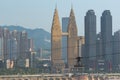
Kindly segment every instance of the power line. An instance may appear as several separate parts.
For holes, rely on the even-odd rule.
[[[100,57],[104,57],[112,55],[112,56],[115,55],[116,55],[120,54],[120,52],[114,53],[112,51],[112,54],[105,54],[97,55],[96,53],[96,56],[83,56],[83,58],[89,58]],[[67,48],[65,49],[69,48],[73,48],[75,47],[79,48],[79,44],[78,46],[65,47],[59,48],[55,48],[51,50],[55,50]],[[106,43],[104,43],[104,45],[107,44],[111,44],[116,43],[120,42],[120,41],[110,41]],[[97,44],[88,44],[91,46],[93,46],[98,44],[100,43],[95,43]],[[85,43],[84,45],[84,50],[85,48]],[[88,45],[86,46],[90,47]],[[114,46],[113,44],[112,47]],[[113,42],[114,43],[112,43],[112,42]],[[102,46],[102,43],[101,44]]]
[[[109,41],[109,42],[97,43],[98,42],[91,44],[82,44],[85,46],[89,46],[87,47],[96,45],[101,44],[102,46],[102,44],[106,45],[104,44],[110,44],[108,43],[112,44],[115,43],[116,42],[120,42],[120,41]],[[61,49],[68,48],[79,47],[79,45],[77,46],[66,47],[54,48],[53,50]],[[46,50],[51,51],[51,49],[47,48],[49,49],[43,49]],[[112,42],[113,42],[114,43],[112,43]]]
[[[103,57],[111,55],[114,56],[112,55],[116,55],[120,54],[119,52],[110,54],[105,54],[97,55],[96,53],[96,56],[82,56],[84,60],[84,58],[90,58],[99,57]],[[76,48],[74,47],[79,48],[79,45],[76,46],[66,47],[57,48],[51,49],[43,49],[46,50],[51,51],[52,50],[65,49],[72,48]],[[110,42],[106,42],[106,44],[113,42],[116,43],[120,42],[120,41],[108,41]],[[100,43],[95,43],[97,44],[90,44],[88,45],[92,46],[99,44]],[[83,44],[84,48],[85,50],[85,44]],[[75,59],[74,57],[73,59]],[[104,42],[104,44],[105,44],[105,43]],[[88,47],[89,47],[90,46],[88,46]],[[72,58],[71,57],[71,59],[72,59]]]

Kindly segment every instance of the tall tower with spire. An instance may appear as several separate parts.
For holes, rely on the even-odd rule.
[[[53,20],[51,31],[51,55],[52,69],[56,71],[60,70],[64,71],[63,70],[65,67],[65,65],[62,59],[62,56],[65,56],[65,54],[62,55],[62,50],[63,48],[67,50],[67,64],[69,69],[74,68],[74,66],[75,66],[77,62],[76,63],[76,58],[79,56],[78,51],[78,42],[77,27],[76,22],[73,9],[72,7],[71,10],[68,23],[67,30],[62,32],[62,30],[60,24],[58,13],[57,9],[56,8],[54,13]],[[63,47],[62,46],[62,36],[66,36],[67,37],[66,41],[67,39],[67,48]]]
[[[52,68],[57,69],[62,67],[63,66],[62,63],[63,65],[62,54],[62,32],[59,19],[58,13],[57,9],[55,9],[54,16],[53,15],[53,20],[51,32],[51,54]]]
[[[68,31],[68,37],[67,38],[68,42],[67,40],[68,46],[67,51],[68,49],[67,53],[68,51],[67,55],[68,67],[70,68],[74,67],[74,66],[76,63],[76,59],[74,58],[78,57],[78,45],[77,47],[78,43],[78,40],[77,42],[78,37],[77,32],[77,27],[75,18],[73,8],[71,8],[70,17],[69,18]]]

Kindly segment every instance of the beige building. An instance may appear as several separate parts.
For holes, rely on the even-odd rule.
[[[56,70],[57,69],[58,70],[62,70],[60,69],[64,67],[64,64],[62,58],[62,48],[61,50],[62,46],[62,42],[61,44],[62,36],[61,25],[60,25],[58,13],[57,9],[55,9],[54,16],[53,15],[53,20],[51,32],[51,46],[52,44],[51,49],[51,54],[52,68]]]
[[[76,63],[76,57],[78,57],[78,40],[77,42],[78,38],[77,31],[77,27],[75,18],[73,9],[71,9],[69,20],[68,29],[68,45],[67,43],[68,47],[68,53],[67,54],[68,58],[67,56],[68,66],[69,68],[73,68]]]
[[[78,50],[79,54],[79,57],[82,57],[84,53],[84,48],[85,40],[84,36],[79,36],[78,39],[78,48],[79,46]]]
[[[79,55],[78,50],[78,38],[77,31],[77,27],[76,23],[73,9],[72,8],[70,14],[69,18],[69,22],[67,32],[62,32],[60,23],[58,15],[58,12],[56,8],[54,13],[53,20],[51,31],[51,54],[52,68],[56,69],[56,68],[60,69],[61,68],[65,68],[64,61],[63,63],[62,56],[62,47],[63,49],[62,44],[62,36],[67,36],[67,49],[66,47],[67,52],[67,56],[66,59],[67,57],[67,62],[68,68],[74,68],[74,66],[76,63],[76,57],[80,56]]]

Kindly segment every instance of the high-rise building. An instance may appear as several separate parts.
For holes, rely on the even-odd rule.
[[[15,61],[16,61],[18,57],[17,52],[17,42],[16,38],[13,38],[12,35],[10,39],[8,39],[7,43],[7,47],[9,56],[8,59]]]
[[[102,42],[101,37],[101,33],[98,33],[97,36],[96,46],[96,50],[97,54],[96,53],[97,59],[98,60],[99,59],[103,59],[103,58],[102,54],[103,56],[102,51]]]
[[[71,70],[73,70],[70,68],[74,68],[74,67],[77,63],[76,59],[79,55],[78,50],[78,38],[77,31],[77,27],[74,14],[73,9],[71,9],[70,15],[68,19],[68,17],[62,18],[62,31],[61,28],[60,23],[59,21],[57,9],[55,9],[55,11],[53,21],[51,33],[51,39],[52,55],[51,57],[52,65],[54,65],[53,68],[55,67],[56,69],[55,65],[56,66],[60,65],[58,66],[61,67],[61,64],[62,62],[63,64],[62,66],[65,67],[64,63],[63,62],[63,58],[64,60],[65,63],[67,63],[67,67]],[[66,58],[67,56],[67,60]]]
[[[4,59],[3,46],[3,30],[0,26],[0,68],[3,68],[4,66]]]
[[[105,10],[102,14],[101,19],[101,32],[102,46],[102,52],[104,56],[103,56],[105,59],[105,64],[106,62],[105,69],[107,71],[111,71],[112,69],[112,54],[113,52],[112,43],[113,45],[112,40],[112,18],[111,14],[109,10]]]
[[[66,35],[62,35],[62,57],[65,63],[67,63],[67,36]],[[67,30],[69,21],[69,17],[63,17],[62,20],[62,31],[63,33],[67,33]]]
[[[99,72],[103,72],[105,69],[105,62],[102,51],[102,45],[101,32],[97,34],[96,47],[96,54],[97,52],[96,57],[96,62],[97,60],[96,64],[96,68],[97,70],[95,71]]]
[[[86,63],[85,65],[88,70],[93,70],[91,71],[95,70],[96,66],[95,64],[96,62],[96,56],[95,58],[96,54],[96,16],[94,10],[88,10],[87,14],[86,12],[85,21],[85,56],[83,57],[87,57],[85,64]]]
[[[11,65],[16,67],[17,66],[21,67],[25,67],[25,61],[29,59],[30,57],[30,51],[28,50],[32,50],[33,52],[33,41],[32,39],[28,39],[27,33],[26,31],[18,32],[17,30],[11,31],[10,31],[6,28],[1,28],[0,26],[0,62],[2,66],[6,64],[6,68],[7,67],[9,62],[14,64]]]
[[[20,35],[20,44],[21,42],[20,47],[20,51],[19,58],[23,58],[24,59],[28,58],[28,50],[29,52],[28,45],[28,39],[27,32],[26,31],[22,31]]]
[[[20,32],[16,30],[13,30],[11,34],[12,36],[12,38],[16,39],[17,45],[17,56],[19,56],[20,52]]]
[[[7,49],[8,49],[8,53],[9,55],[6,63],[6,66],[8,68],[7,66],[9,66],[9,68],[13,68],[15,62],[16,62],[17,59],[19,57],[17,56],[17,42],[15,38],[12,38],[12,36],[8,39],[8,41],[7,41]],[[7,65],[9,63],[9,65]],[[10,67],[11,66],[11,67]]]
[[[69,21],[69,17],[63,17],[62,20],[62,32],[67,32]]]
[[[28,50],[30,51],[34,51],[34,44],[33,39],[28,39]]]
[[[6,28],[4,28],[3,31],[3,41],[4,39],[3,43],[4,49],[3,47],[4,57],[5,62],[9,57],[8,47],[7,42],[8,44],[8,39],[10,39],[10,31]]]
[[[83,57],[83,56],[85,52],[84,53],[85,49],[84,51],[85,40],[84,36],[79,36],[78,39],[78,47],[79,57]]]
[[[77,58],[79,54],[78,53],[78,41],[77,28],[75,17],[73,9],[72,8],[70,14],[69,19],[68,30],[67,43],[68,47],[67,45],[68,50],[67,48],[68,52],[67,50],[67,57],[68,67],[70,68],[74,68],[74,65],[76,65],[76,58]]]
[[[59,71],[63,66],[62,53],[62,32],[59,20],[58,12],[56,8],[55,10],[53,18],[53,21],[51,31],[51,55],[52,67],[54,70],[52,71]]]
[[[32,67],[32,68],[35,67],[35,54],[37,53],[34,51],[34,44],[33,44],[33,39],[28,39],[28,51],[30,52],[26,55],[29,56],[27,57],[28,59],[26,59],[27,66],[26,67]],[[30,64],[29,64],[30,61]],[[29,57],[29,58],[28,57]]]
[[[84,36],[79,36],[78,39],[78,50],[79,56],[81,59],[78,65],[77,63],[78,66],[80,64],[80,66],[84,67],[85,61],[84,63],[85,59],[84,61],[85,58],[81,58],[85,55],[85,40]]]
[[[119,30],[114,33],[113,42],[113,64],[114,66],[113,67],[115,71],[119,71],[118,70],[120,67],[120,53],[119,55],[120,51],[120,30]]]
[[[3,61],[4,59],[4,57],[3,48],[4,50],[3,45],[3,30],[0,26],[0,60]]]
[[[33,44],[34,46],[33,41],[32,39],[28,39],[28,36],[26,31],[19,32],[18,33],[15,29],[12,33],[13,42],[11,38],[10,42],[11,41],[13,45],[11,48],[14,46],[15,46],[15,43],[14,43],[16,39],[16,44],[18,45],[16,45],[18,48],[19,49],[16,48],[16,49],[18,52],[17,58],[18,57],[15,63],[16,63],[16,66],[21,67],[30,67],[29,61],[31,61],[31,52],[32,54],[34,50],[33,49]]]

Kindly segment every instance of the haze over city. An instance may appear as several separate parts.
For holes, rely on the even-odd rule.
[[[76,0],[0,0],[0,80],[58,80],[120,80],[120,22],[120,13],[119,9],[120,5],[119,6],[120,1],[116,0]]]
[[[53,14],[55,7],[56,6],[57,6],[60,18],[59,18],[61,23],[61,17],[69,17],[69,14],[71,7],[72,6],[74,10],[77,24],[78,30],[79,35],[84,35],[84,17],[86,13],[89,9],[93,9],[94,10],[97,17],[97,32],[101,31],[100,30],[100,16],[101,16],[103,11],[106,10],[110,10],[113,17],[113,31],[117,31],[119,29],[120,21],[120,15],[119,17],[120,11],[117,9],[120,7],[119,3],[120,1],[118,0],[0,0],[0,25],[19,25],[23,26],[27,28],[33,28],[31,29],[38,28],[42,28],[48,31],[49,32],[51,31],[51,27]]]

